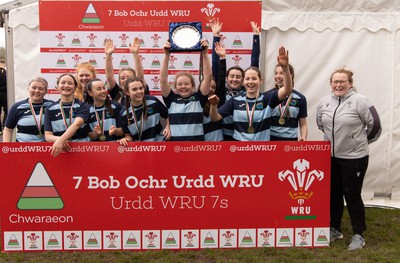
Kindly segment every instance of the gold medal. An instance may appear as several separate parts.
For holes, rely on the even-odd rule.
[[[106,140],[106,136],[103,134],[102,133],[99,137],[100,142],[101,141],[105,141]]]
[[[43,101],[42,100],[42,104],[40,108],[39,115],[37,118],[37,116],[35,112],[35,109],[30,99],[29,100],[30,110],[32,114],[32,116],[35,122],[38,132],[38,137],[42,137],[42,132],[41,132],[43,116],[44,109],[43,105]],[[37,119],[38,118],[39,118],[39,120]]]
[[[283,104],[279,104],[280,116],[278,122],[280,125],[284,125],[285,123],[285,114],[289,119],[290,117],[290,111],[289,109],[292,96],[292,93],[288,98],[284,107],[283,108]]]
[[[250,134],[254,133],[254,127],[250,126],[247,128],[247,132]]]

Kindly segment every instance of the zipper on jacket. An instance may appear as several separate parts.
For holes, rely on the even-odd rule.
[[[335,108],[332,120],[332,157],[336,158],[335,157],[335,136],[334,132],[335,122],[335,118],[336,112],[340,105],[341,101],[341,97],[339,97],[339,102],[337,107]]]

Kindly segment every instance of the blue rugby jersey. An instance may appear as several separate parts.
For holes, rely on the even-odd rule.
[[[42,125],[40,131],[42,135],[40,136],[35,120],[30,108],[29,99],[25,99],[16,103],[10,108],[5,124],[6,127],[10,129],[17,127],[16,138],[17,142],[45,142],[44,133],[44,120],[45,112],[46,108],[54,102],[50,100],[44,99],[42,103],[37,104],[33,103],[32,105],[34,109],[37,119],[38,123],[40,123],[39,117],[41,107],[43,106]]]
[[[168,109],[171,133],[171,141],[204,141],[203,116],[203,108],[208,101],[208,97],[206,94],[205,96],[199,91],[187,98],[183,98],[175,93],[171,89],[171,91],[167,97],[163,97],[165,103]]]
[[[227,116],[223,119],[222,123],[223,133],[224,136],[227,136],[227,138],[232,137],[233,137],[234,131],[234,125],[233,116]],[[236,92],[238,93],[233,94],[228,90],[226,90],[225,101],[229,101],[232,98],[239,96],[245,96],[245,89],[242,87],[243,88]]]
[[[77,117],[81,117],[85,122],[77,131],[70,140],[74,142],[86,142],[90,140],[87,135],[89,130],[87,123],[89,116],[90,106],[86,103],[82,102],[76,99],[71,103],[67,103],[63,104],[63,108],[66,116],[68,125],[69,125],[69,110],[73,107],[72,118],[71,124]],[[51,131],[56,136],[61,136],[67,129],[64,123],[61,112],[60,105],[60,99],[58,101],[49,106],[46,110],[45,123],[45,131]]]
[[[286,111],[284,116],[285,122],[283,125],[279,124],[279,120],[281,113],[279,105],[275,107],[272,113],[271,136],[271,140],[298,140],[298,133],[299,119],[307,117],[307,102],[305,96],[299,92],[293,89],[291,100],[289,103],[289,108],[287,113]],[[288,98],[287,98],[281,102],[282,108],[283,110],[287,102]]]
[[[106,106],[96,107],[93,104],[90,108],[89,117],[89,122],[88,120],[90,131],[93,132],[94,128],[98,123],[98,119],[97,121],[95,110],[97,113],[100,119],[100,121],[102,121],[103,115],[103,110],[105,114],[103,127],[104,131],[104,135],[106,136],[106,140],[104,141],[115,141],[119,139],[121,139],[121,137],[114,135],[109,135],[109,130],[111,126],[114,126],[118,128],[119,121],[121,116],[122,106],[120,103],[113,101],[111,103],[111,107],[113,111],[113,115],[108,111]],[[99,142],[99,139],[95,140]]]
[[[222,105],[232,97],[235,97],[243,94],[246,92],[244,87],[242,85],[241,89],[233,93],[229,89],[225,87],[226,83],[225,82],[227,72],[226,63],[226,59],[220,60],[213,47],[212,58],[212,70],[214,79],[217,81],[217,86],[227,91],[224,97],[217,95],[220,99],[219,107]],[[252,49],[251,58],[251,66],[259,68],[260,48],[260,35],[253,35]],[[223,133],[225,140],[232,140],[233,133],[234,127],[233,120],[232,116],[228,116],[224,118],[222,123]],[[220,37],[213,36],[213,43],[220,41]],[[219,69],[219,74],[217,73]]]
[[[160,100],[154,96],[149,95],[145,95],[147,110],[147,119],[143,121],[143,128],[141,136],[140,141],[162,141],[163,137],[162,132],[163,128],[160,121],[160,117],[167,119],[168,117],[168,110]],[[128,108],[129,114],[127,117],[127,112],[126,108],[122,111],[122,115],[120,119],[119,126],[123,129],[124,133],[128,133],[132,136],[134,141],[139,141],[139,136],[135,121],[133,117],[131,107]],[[134,113],[138,122],[139,130],[142,124],[140,120],[142,115],[143,109],[143,105],[138,107],[134,107]],[[128,118],[130,123],[128,123]]]
[[[211,121],[210,117],[204,116],[203,117],[203,125],[205,141],[223,141],[224,139],[222,129],[222,121],[214,122]]]
[[[272,90],[265,93],[261,93],[257,100],[253,99],[247,99],[250,111],[249,114],[251,115],[252,106],[256,103],[253,120],[254,133],[248,133],[249,122],[246,110],[246,96],[242,95],[232,98],[217,110],[223,118],[232,114],[233,118],[234,130],[233,139],[241,141],[270,141],[270,131],[272,111],[279,103],[278,94],[277,90]]]

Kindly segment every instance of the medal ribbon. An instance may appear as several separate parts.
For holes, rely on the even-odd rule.
[[[73,102],[71,105],[69,112],[69,125],[68,125],[64,110],[63,105],[60,99],[60,105],[61,113],[66,129],[68,129],[68,128],[72,123],[72,116]]]
[[[143,107],[141,117],[139,121],[140,121],[140,128],[139,126],[135,111],[134,112],[134,108],[131,102],[131,106],[132,116],[135,122],[135,126],[138,134],[139,141],[140,141],[142,133],[144,122],[143,124],[144,110],[145,110]]]
[[[98,123],[100,126],[102,133],[103,136],[104,134],[104,125],[105,117],[105,113],[104,104],[103,107],[102,113],[102,117],[101,121],[97,110],[96,109],[95,107],[95,113],[96,119]]]
[[[246,112],[248,120],[249,126],[250,127],[254,126],[253,125],[253,121],[255,108],[256,102],[257,104],[258,94],[255,99],[255,101],[252,107],[251,112],[251,117],[250,114],[249,107],[247,99],[247,96],[246,99]]]
[[[32,102],[29,100],[30,109],[34,120],[36,125],[37,126],[39,135],[41,134],[41,130],[43,115],[43,101],[42,103],[39,114],[39,119],[38,121],[37,116],[34,109]]]
[[[286,103],[282,111],[282,104],[279,104],[279,108],[281,115],[280,113],[280,118],[284,118],[285,113],[288,112],[289,106],[292,96],[291,94],[288,98]],[[289,117],[290,117],[290,113],[286,115],[288,116]]]

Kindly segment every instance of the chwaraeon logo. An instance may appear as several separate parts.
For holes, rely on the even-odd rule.
[[[47,172],[42,163],[38,162],[34,168],[30,177],[24,188],[24,189],[18,201],[17,206],[20,210],[59,210],[64,208],[64,204],[56,188]]]
[[[82,23],[89,24],[96,24],[100,23],[100,18],[99,18],[93,5],[91,4],[93,3],[89,3],[89,4],[84,15],[82,19]]]

